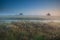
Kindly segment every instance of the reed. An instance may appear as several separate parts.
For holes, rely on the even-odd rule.
[[[59,37],[60,33],[60,24],[59,26],[60,23],[48,23],[34,22],[30,22],[24,21],[22,22],[15,22],[7,23],[3,23],[1,24],[0,22],[0,40],[60,40],[60,35]]]

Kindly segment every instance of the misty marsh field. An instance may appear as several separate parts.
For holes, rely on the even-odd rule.
[[[11,23],[1,22],[0,25],[0,40],[60,40],[60,23],[56,22],[50,22],[46,23],[40,22],[33,22],[25,21],[22,21],[18,22],[9,22]]]
[[[56,17],[53,17],[53,18],[50,17],[42,17],[42,18],[34,17],[32,18],[32,16],[31,17],[25,17],[25,16],[21,18],[19,17],[12,17],[12,16],[11,17],[7,17],[7,16],[6,17],[2,17],[0,16],[0,40],[60,40],[60,19],[57,17],[58,20],[57,20],[58,22],[54,22],[55,19],[56,19]],[[28,21],[25,21],[26,18]],[[20,19],[23,19],[23,20],[20,20]],[[31,18],[32,20],[30,20]],[[37,19],[36,21],[35,19]],[[40,21],[39,19],[41,19]],[[50,19],[52,19],[51,21]],[[54,20],[53,19],[54,18]],[[34,18],[34,19],[33,18]],[[11,19],[11,20],[10,19]],[[16,19],[17,19],[17,20]],[[44,21],[45,20],[45,21]],[[49,20],[49,21],[48,20]],[[59,21],[58,21],[59,20]]]

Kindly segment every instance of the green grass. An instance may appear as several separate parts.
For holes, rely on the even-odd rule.
[[[60,26],[59,28],[60,24],[59,26],[60,23],[44,23],[34,22],[30,22],[24,21],[26,22],[18,22],[4,23],[0,24],[0,40],[60,40],[60,35],[59,37],[60,33]],[[54,25],[53,26],[53,24],[54,24]],[[8,27],[7,28],[7,26],[8,26]]]

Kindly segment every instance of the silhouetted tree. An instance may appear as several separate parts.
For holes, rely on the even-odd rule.
[[[51,16],[51,14],[49,13],[47,13],[47,16]]]
[[[21,15],[23,15],[23,13],[18,14]]]

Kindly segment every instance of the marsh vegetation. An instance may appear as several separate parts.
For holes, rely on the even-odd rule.
[[[49,22],[49,23],[36,22],[22,21],[21,22],[17,22],[5,23],[0,23],[0,40],[60,40],[60,23]]]

